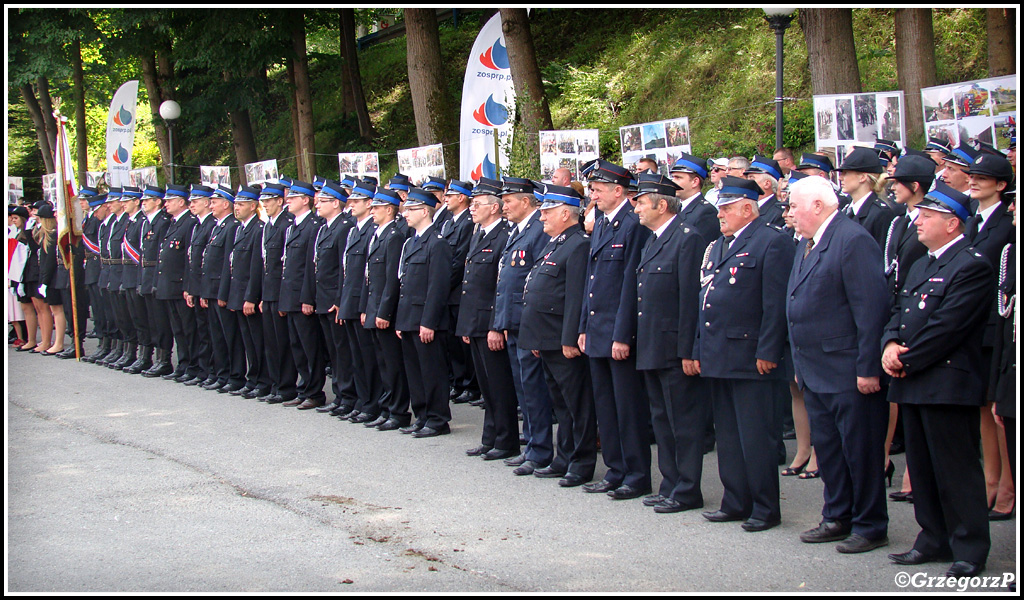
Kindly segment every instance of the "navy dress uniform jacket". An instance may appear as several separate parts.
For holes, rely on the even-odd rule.
[[[636,358],[638,370],[680,368],[681,360],[692,358],[698,315],[699,283],[702,252],[706,245],[699,232],[677,218],[661,236],[650,240],[642,253],[637,276],[637,297],[638,319]]]
[[[400,268],[401,280],[397,310],[394,326],[397,331],[418,331],[420,326],[435,330],[447,330],[449,326],[449,315],[447,311],[447,302],[450,290],[450,272],[452,261],[452,249],[445,239],[430,226],[417,238],[415,234],[406,241]]]
[[[886,242],[884,248],[884,255],[885,273],[890,294],[895,295],[902,289],[907,273],[916,260],[927,253],[927,248],[918,240],[916,227],[908,216],[904,214],[893,219],[886,236]]]
[[[272,224],[269,220],[264,224],[262,235],[262,285],[261,300],[265,302],[278,302],[280,295],[282,272],[282,261],[284,253],[284,242],[286,231],[295,219],[287,210],[283,210]]]
[[[361,303],[366,314],[364,327],[368,329],[376,329],[375,319],[379,318],[394,324],[398,302],[400,282],[398,278],[399,264],[402,248],[405,241],[405,231],[393,220],[384,226],[377,238],[370,241],[366,267],[366,279],[362,294]]]
[[[203,221],[196,217],[192,221],[194,225],[188,250],[189,266],[185,282],[185,290],[188,294],[197,298],[203,297],[203,264],[205,251],[212,235],[213,230],[216,225],[216,219],[208,213]]]
[[[84,285],[93,285],[98,283],[101,267],[99,257],[100,242],[99,238],[101,221],[93,215],[88,216],[83,225],[83,246],[85,247],[84,260]]]
[[[806,387],[821,395],[857,390],[857,377],[878,377],[882,376],[881,355],[877,343],[881,336],[890,300],[881,266],[882,260],[880,247],[864,229],[837,212],[808,256],[804,259],[800,248],[794,261],[787,291],[786,313],[790,323],[789,332],[796,377],[802,389]]]
[[[122,213],[111,225],[109,232],[109,246],[110,260],[116,261],[110,265],[108,285],[108,290],[112,292],[119,292],[122,286],[123,276],[125,266],[123,263],[124,255],[122,246],[128,223],[129,217],[126,213]]]
[[[759,218],[751,222],[735,238],[731,247],[723,250],[728,243],[722,235],[705,251],[701,272],[700,311],[692,358],[701,361],[701,375],[706,378],[739,379],[778,379],[784,376],[784,368],[778,368],[765,375],[759,374],[756,367],[757,359],[782,364],[786,337],[785,292],[787,279],[793,259],[793,245],[789,236]]]
[[[356,223],[350,228],[345,241],[344,262],[344,273],[338,307],[338,318],[345,320],[353,319],[358,320],[361,314],[365,312],[365,306],[362,302],[362,294],[365,284],[365,277],[369,244],[377,227],[372,219],[367,219],[361,228]]]
[[[292,224],[286,231],[279,304],[279,310],[285,312],[299,312],[302,304],[314,305],[315,301],[313,278],[314,237],[322,222],[315,214],[309,213],[299,225]]]
[[[880,198],[872,191],[861,205],[856,213],[852,213],[852,203],[851,212],[848,216],[850,220],[859,224],[867,230],[880,248],[885,248],[886,238],[890,225],[895,217],[894,211]]]
[[[546,244],[526,281],[524,292],[524,304],[518,342],[519,347],[526,350],[561,350],[562,346],[578,346],[580,315],[582,309],[584,284],[586,280],[589,251],[589,239],[579,225],[574,225]]]
[[[446,218],[439,228],[437,223],[433,224],[435,231],[440,232],[450,248],[452,257],[450,272],[450,292],[447,301],[449,305],[459,305],[462,300],[462,284],[466,261],[474,226],[469,210],[465,209],[456,222],[454,215]]]
[[[720,235],[720,226],[717,215],[717,209],[706,200],[702,193],[688,204],[679,214],[683,222],[695,229],[706,243],[715,239]]]
[[[508,238],[499,263],[494,305],[493,319],[489,329],[497,331],[519,331],[524,304],[524,290],[527,277],[551,238],[543,233],[543,224],[539,221],[540,211],[536,210],[525,223],[520,233],[517,226],[510,224]]]
[[[498,270],[502,252],[510,235],[506,222],[500,221],[494,225],[493,229],[478,242],[474,239],[471,243],[466,260],[462,288],[463,299],[460,308],[458,323],[454,327],[456,335],[468,337],[485,337],[491,329],[495,304]]]
[[[989,367],[982,362],[981,346],[985,323],[994,300],[995,281],[991,267],[985,257],[970,246],[967,239],[961,239],[935,260],[925,257],[917,261],[911,268],[890,319],[885,326],[880,349],[893,340],[910,349],[899,356],[907,377],[891,379],[888,398],[890,402],[903,403],[984,406],[985,397],[982,370]]]
[[[340,299],[344,275],[343,270],[346,243],[349,231],[354,226],[351,220],[346,214],[339,214],[331,224],[322,226],[315,238],[314,261],[313,275],[315,279],[315,312],[319,314],[327,314],[332,306],[336,306]]]
[[[777,196],[773,194],[767,198],[759,208],[759,218],[763,221],[779,228],[785,228],[785,221],[783,217],[783,209],[779,205]]]
[[[185,281],[188,270],[189,256],[193,231],[197,222],[196,217],[187,211],[177,219],[171,218],[168,222],[166,231],[160,242],[157,260],[156,297],[160,300],[182,300],[185,289]]]
[[[158,260],[161,248],[162,241],[168,229],[171,219],[167,212],[159,209],[150,221],[147,217],[143,217],[142,238],[142,268],[139,289],[140,294],[153,294],[157,287]]]
[[[230,281],[230,269],[229,260],[234,241],[234,234],[239,224],[233,215],[228,215],[218,224],[214,226],[208,243],[205,249],[202,261],[202,278],[200,298],[227,301]]]
[[[624,199],[624,204],[610,224],[605,217],[599,217],[590,240],[590,251],[578,333],[587,334],[586,344],[587,356],[594,358],[611,358],[613,342],[625,343],[635,348],[637,326],[636,277],[641,251],[651,232],[641,225],[629,202]]]
[[[238,311],[243,310],[245,302],[257,303],[261,300],[262,282],[262,264],[259,245],[262,238],[264,224],[255,214],[247,225],[237,227],[229,261],[229,287],[226,300],[228,309]]]

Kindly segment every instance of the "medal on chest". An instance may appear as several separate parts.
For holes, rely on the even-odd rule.
[[[729,269],[730,275],[730,279],[728,280],[729,284],[735,284],[736,282],[736,277],[735,277],[738,271],[738,267],[732,267]]]
[[[922,294],[921,299],[918,305],[918,309],[924,310],[926,307],[926,300],[928,296],[927,294]]]

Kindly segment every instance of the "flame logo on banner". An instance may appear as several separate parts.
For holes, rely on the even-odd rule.
[[[123,148],[123,146],[119,144],[118,148],[112,156],[112,160],[117,164],[125,164],[129,158],[129,154],[127,150]]]
[[[130,124],[132,120],[132,113],[124,108],[123,104],[120,110],[116,115],[115,113],[113,120],[116,125],[121,126],[126,126]]]
[[[496,165],[489,160],[489,156],[485,156],[483,161],[474,168],[471,174],[471,179],[478,182],[482,176],[492,179],[497,179],[497,172]]]
[[[509,62],[507,50],[502,44],[500,37],[492,47],[488,48],[484,53],[480,55],[480,62],[486,67],[493,70],[501,70],[509,68]]]
[[[480,123],[487,126],[499,126],[504,124],[508,121],[509,111],[505,106],[495,101],[492,94],[473,114],[474,118]]]

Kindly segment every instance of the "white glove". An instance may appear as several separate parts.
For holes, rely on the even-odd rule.
[[[19,283],[16,288],[17,295],[23,298],[26,294],[25,293],[24,285],[23,283]]]
[[[46,285],[44,284],[39,286],[39,290],[38,290],[40,295],[45,297],[46,295]]]

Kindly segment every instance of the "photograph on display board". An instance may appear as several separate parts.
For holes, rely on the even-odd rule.
[[[1016,137],[1016,113],[1002,114],[994,118],[995,140],[995,146],[999,149],[1005,151],[1009,146],[1012,138]]]
[[[897,94],[892,96],[878,96],[877,100],[878,104],[879,120],[879,138],[884,139],[902,142],[902,129],[901,116],[902,114],[900,98]]]
[[[557,154],[546,154],[541,156],[541,179],[544,181],[551,181],[555,171],[559,166],[559,160]]]
[[[634,126],[622,127],[620,129],[621,146],[623,154],[630,152],[637,152],[643,150],[643,142],[641,134],[641,128],[638,124]]]
[[[86,185],[95,188],[99,188],[101,184],[107,184],[106,172],[86,172]]]
[[[951,148],[957,146],[959,142],[959,133],[955,121],[948,121],[944,122],[927,123],[926,128],[926,135],[929,139],[934,138],[944,141]]]
[[[853,97],[854,99],[856,140],[863,142],[874,142],[879,136],[877,107],[876,104],[876,99],[874,94],[860,94]]]
[[[399,171],[404,174],[408,175],[413,184],[418,186],[430,176],[445,178],[442,144],[408,149],[397,150]]]
[[[201,184],[209,186],[223,185],[227,187],[231,186],[230,166],[204,166],[200,165],[201,179]]]
[[[1015,78],[1002,78],[992,82],[987,85],[992,103],[992,109],[993,115],[997,115],[1016,112],[1016,82]]]
[[[572,157],[563,157],[559,159],[559,168],[564,168],[568,169],[571,173],[578,174],[578,162],[576,158]]]
[[[596,158],[598,154],[598,130],[589,130],[593,132],[592,135],[584,136],[578,139],[578,149],[577,151],[581,159],[590,154],[592,158]]]
[[[839,140],[850,141],[854,139],[853,102],[849,99],[844,99],[836,98],[836,120],[837,134],[836,138]]]
[[[556,131],[542,131],[540,137],[540,152],[542,156],[548,154],[554,154],[558,152]]]
[[[669,121],[666,125],[667,143],[668,147],[689,145],[689,138],[688,119],[678,119],[680,120]]]
[[[814,107],[816,118],[816,135],[818,140],[833,140],[837,138],[835,116],[835,98],[814,98]]]
[[[137,169],[129,171],[129,185],[140,188],[141,189],[148,185],[151,186],[157,186],[157,175],[155,166],[154,166]]]
[[[666,143],[665,124],[663,122],[645,124],[642,126],[643,136],[643,149],[648,150],[666,148]]]
[[[8,177],[8,204],[17,204],[20,198],[24,198],[24,185],[22,177]]]
[[[46,174],[42,176],[43,199],[51,204],[56,205],[57,183],[57,175],[55,174]]]
[[[991,112],[989,108],[989,92],[977,82],[973,82],[968,85],[962,85],[954,88],[953,94],[955,113],[957,119],[962,119],[974,116],[990,116]]]
[[[993,144],[993,133],[992,131],[993,119],[986,116],[977,116],[960,119],[956,121],[959,131],[959,137],[960,143],[967,143],[976,146],[976,142],[981,142],[991,145]]]
[[[922,102],[925,119],[926,122],[948,121],[955,118],[955,113],[953,107],[953,95],[951,87],[942,87],[922,90]]]
[[[564,131],[559,133],[558,151],[563,154],[577,154],[576,137],[576,133],[573,131]]]
[[[379,161],[377,152],[367,152],[363,153],[339,153],[339,176],[343,179],[346,175],[359,177],[370,176],[379,178]]]
[[[279,173],[276,158],[264,161],[251,163],[245,165],[246,180],[248,185],[255,185],[273,181],[276,182],[279,178]]]

